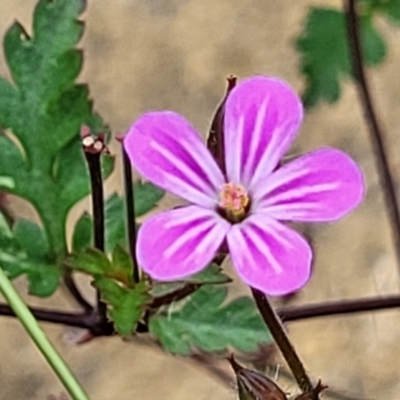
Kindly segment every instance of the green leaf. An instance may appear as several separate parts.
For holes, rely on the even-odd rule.
[[[3,215],[0,210],[0,239],[3,238],[8,238],[8,239],[12,238],[12,232],[10,228],[4,215]]]
[[[345,77],[352,77],[352,72],[346,26],[345,15],[336,9],[322,8],[311,8],[308,14],[305,29],[296,42],[296,46],[301,55],[301,70],[306,79],[306,88],[303,98],[306,107],[311,107],[324,100],[331,103],[337,101],[340,95],[340,80]],[[382,62],[386,54],[386,46],[381,36],[375,28],[370,17],[361,17],[360,22],[365,61],[367,65],[376,65]]]
[[[13,24],[6,34],[4,41],[4,50],[14,85],[0,77],[0,126],[10,131],[13,136],[13,141],[3,134],[0,135],[0,178],[0,187],[29,201],[36,209],[42,221],[48,242],[49,254],[55,255],[61,260],[67,253],[65,230],[65,222],[70,208],[78,201],[90,193],[89,177],[85,160],[82,154],[79,131],[82,124],[86,124],[97,132],[104,127],[100,117],[93,112],[87,86],[74,83],[82,69],[83,53],[75,48],[83,33],[83,23],[77,20],[85,6],[85,0],[40,0],[34,12],[32,38],[28,35],[22,25],[17,22]],[[105,177],[109,175],[114,167],[111,157],[104,157],[104,167]]]
[[[6,136],[0,133],[0,152],[1,156],[0,163],[0,175],[9,177],[13,177],[18,170],[20,174],[25,174],[27,167],[23,155],[16,145]],[[0,183],[0,188],[9,189]],[[13,178],[14,184],[11,189],[15,189],[15,178]]]
[[[44,297],[51,295],[56,289],[59,283],[61,272],[61,268],[52,263],[52,259],[48,256],[48,244],[45,234],[42,229],[31,221],[23,220],[17,220],[12,231],[1,213],[0,214],[0,263],[11,279],[13,279],[25,273],[29,283],[29,293],[37,296]]]
[[[384,14],[391,20],[397,24],[399,24],[400,22],[400,0],[380,0],[379,2],[381,6],[379,11],[380,11]]]
[[[223,273],[221,267],[213,263],[206,268],[200,272],[185,279],[183,279],[187,282],[205,284],[220,284],[227,283],[231,282],[231,278]]]
[[[106,199],[105,206],[105,229],[106,235],[105,239],[106,247],[106,251],[110,252],[118,245],[124,246],[126,242],[125,225],[125,220],[126,218],[124,210],[124,203],[122,198],[118,194],[114,193]]]
[[[114,249],[112,253],[112,267],[108,275],[109,276],[123,283],[128,286],[133,286],[133,263],[131,258],[129,254],[122,247],[117,245]]]
[[[105,253],[95,248],[86,248],[80,252],[67,257],[65,264],[71,268],[94,276],[101,275],[117,280],[129,287],[133,287],[134,283],[132,279],[133,267],[130,256],[121,246],[116,246],[112,253],[112,261],[110,261]]]
[[[381,34],[377,31],[373,25],[372,18],[365,17],[360,19],[360,26],[362,35],[363,49],[363,54],[364,60],[367,66],[377,66],[383,62],[387,53],[387,49],[386,44]]]
[[[98,276],[95,279],[94,285],[100,290],[102,300],[108,304],[108,312],[109,318],[113,321],[115,329],[120,335],[127,336],[133,332],[144,311],[146,303],[150,300],[150,296],[148,294],[146,285],[143,283],[136,284],[134,288],[129,289],[121,286],[113,280],[105,277]]]
[[[8,273],[11,279],[22,274],[23,272],[22,266],[19,264],[26,259],[26,254],[21,249],[14,237],[11,229],[4,215],[0,211],[0,262],[2,266]]]
[[[184,287],[187,283],[196,284],[223,284],[231,282],[231,278],[223,273],[221,267],[216,264],[212,263],[202,271],[196,274],[183,279],[178,281],[168,282],[162,282],[158,281],[153,283],[151,290],[151,295],[154,297],[158,297],[166,295]]]
[[[44,234],[43,230],[39,226],[32,222],[27,220],[17,220],[14,225],[13,230],[14,236],[19,245],[25,250],[28,256],[33,259],[44,259],[48,256],[49,250],[47,239]]]
[[[126,217],[124,199],[115,193],[106,199],[105,204],[105,234],[106,252],[109,253],[117,246],[126,247],[126,242],[127,238],[125,225]],[[141,216],[157,206],[157,202],[164,196],[164,191],[149,183],[138,182],[134,184],[135,212],[136,217]],[[92,228],[90,228],[89,220],[92,221],[91,217],[87,216],[82,216],[78,222],[79,226],[75,227],[73,237],[79,237],[83,236],[86,239],[81,241],[81,246],[77,243],[77,249],[73,248],[75,253],[81,251],[84,247],[88,247],[92,242]],[[107,159],[104,159],[104,168],[107,168]],[[111,163],[110,159],[108,162]]]
[[[400,24],[400,0],[358,0],[360,4],[360,8],[361,12],[372,14],[373,13],[380,13],[396,24]]]
[[[2,187],[4,189],[14,189],[15,187],[15,182],[13,178],[8,177],[4,176],[0,176],[0,187]]]
[[[46,297],[52,295],[58,286],[60,280],[61,274],[61,270],[53,265],[39,264],[32,264],[30,268],[27,272],[27,276],[29,283],[29,294],[41,297]]]
[[[149,182],[138,181],[134,183],[134,193],[135,209],[135,213],[136,217],[140,217],[153,209],[161,199],[164,195],[165,192]]]
[[[93,233],[92,235],[93,225],[93,221],[91,217],[85,212],[79,219],[75,225],[72,240],[72,247],[73,253],[78,253],[82,252],[86,248],[92,246],[92,241]]]
[[[256,351],[259,345],[272,342],[272,340],[252,300],[244,297],[238,298],[226,304],[227,288],[220,286],[206,285],[195,292],[190,298],[178,303],[182,306],[178,309],[167,309],[162,312],[151,317],[149,327],[151,333],[158,337],[164,348],[172,353],[184,355],[188,355],[196,349],[205,352],[223,351],[230,347],[246,352]]]
[[[91,275],[99,275],[106,274],[111,268],[111,263],[106,254],[99,250],[94,248],[87,248],[82,252],[68,257],[65,262],[68,266],[74,269],[87,273]]]
[[[124,200],[118,195],[115,193],[106,199],[105,210],[106,237],[107,251],[111,251],[116,245],[124,245],[126,241],[126,237],[125,222],[126,218]],[[135,216],[138,217],[143,215],[152,209],[157,206],[158,201],[162,198],[165,192],[148,182],[144,183],[138,180],[134,185]]]

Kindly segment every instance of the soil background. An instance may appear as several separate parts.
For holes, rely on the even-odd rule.
[[[225,78],[231,74],[243,77],[259,74],[280,76],[301,92],[305,82],[299,71],[299,56],[293,45],[301,30],[310,6],[342,7],[342,1],[242,0],[219,1],[211,0],[91,0],[82,18],[87,27],[79,47],[84,50],[85,62],[80,81],[88,83],[95,108],[109,124],[114,133],[124,132],[141,113],[150,109],[172,109],[185,115],[201,132],[206,133],[215,108],[225,90]],[[338,223],[314,225],[306,229],[316,253],[315,270],[311,283],[294,299],[293,305],[399,293],[400,287],[389,226],[366,127],[355,89],[351,82],[344,82],[342,99],[333,105],[322,104],[307,113],[301,132],[291,152],[297,154],[323,146],[333,146],[343,149],[354,157],[364,171],[368,190],[363,205]],[[97,339],[79,346],[73,344],[74,338],[83,332],[60,326],[42,324],[46,331],[94,400],[162,399],[167,400],[236,400],[233,375],[224,359],[215,364],[232,376],[231,386],[220,382],[211,371],[190,360],[171,356],[156,347],[137,339],[124,341],[117,337]],[[324,399],[353,399],[398,400],[400,396],[400,315],[398,310],[316,319],[288,324],[289,333],[307,369],[315,380],[320,379],[340,394],[325,395]],[[0,317],[0,400],[47,399],[50,394],[59,396],[64,390],[17,321],[11,318]],[[399,75],[400,53],[400,30],[378,18],[377,25],[387,40],[388,56],[383,65],[368,72],[377,108],[386,133],[385,137],[393,171],[400,177],[400,84]],[[0,5],[0,32],[1,36],[16,19],[30,30],[32,14],[36,0],[1,0]],[[30,304],[73,309],[74,305],[61,288],[49,303],[26,296]],[[12,199],[12,211],[19,216],[36,218],[31,208],[17,199]],[[107,184],[107,194],[121,189],[120,165]],[[68,233],[83,209],[89,209],[89,201],[85,200],[70,213]],[[295,394],[296,386],[279,371],[273,370],[285,390]],[[0,55],[0,74],[9,78],[4,55]],[[232,295],[247,293],[247,289],[237,282],[233,286]],[[92,296],[88,282],[82,278],[81,282],[88,295]],[[175,200],[167,196],[161,207],[168,207]],[[23,279],[16,282],[23,293],[26,286]],[[277,354],[276,362],[286,368]],[[118,146],[112,146],[112,151],[118,155]]]

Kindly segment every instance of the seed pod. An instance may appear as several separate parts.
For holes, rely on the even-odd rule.
[[[240,400],[288,400],[286,394],[272,380],[257,372],[243,367],[237,363],[232,355],[228,359],[235,373],[237,378],[239,397]],[[306,398],[301,398],[297,400],[309,400]]]

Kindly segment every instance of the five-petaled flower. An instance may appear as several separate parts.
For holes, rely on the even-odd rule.
[[[124,140],[124,145],[132,163],[143,176],[160,187],[188,201],[190,205],[163,212],[146,220],[138,232],[137,254],[140,267],[154,279],[164,281],[180,279],[200,271],[210,262],[223,245],[227,246],[233,264],[240,278],[249,285],[271,295],[283,295],[301,288],[310,277],[312,252],[304,237],[285,225],[285,221],[317,222],[337,220],[358,205],[362,199],[364,188],[362,175],[356,163],[343,152],[330,148],[322,148],[281,166],[280,161],[294,139],[302,120],[303,108],[299,98],[287,84],[278,79],[260,76],[244,80],[230,92],[225,105],[224,129],[225,175],[219,168],[194,128],[180,115],[170,111],[150,112],[140,117],[131,127]]]

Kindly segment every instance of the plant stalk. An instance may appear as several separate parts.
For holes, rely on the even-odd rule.
[[[51,343],[28,308],[25,304],[0,266],[0,291],[24,327],[27,332],[60,380],[68,392],[74,400],[88,400],[89,398],[61,357]]]
[[[271,305],[265,294],[256,289],[252,288],[252,293],[259,311],[271,334],[285,359],[303,393],[311,393],[313,390],[312,382],[308,376],[302,363],[287,335],[281,321]],[[316,393],[313,400],[317,400],[320,396]]]
[[[374,151],[376,166],[380,182],[384,189],[384,199],[390,222],[397,260],[397,264],[400,272],[400,213],[397,201],[395,187],[395,180],[390,170],[388,159],[386,155],[383,132],[378,122],[378,118],[373,103],[369,87],[364,68],[362,49],[361,36],[356,0],[344,0],[347,23],[348,39],[351,51],[351,56],[353,72],[359,97],[364,113],[364,117],[368,127],[370,138]]]
[[[137,284],[140,280],[139,267],[137,259],[136,248],[136,243],[137,239],[136,234],[135,206],[134,191],[132,172],[130,161],[122,142],[123,165],[124,169],[124,178],[125,200],[126,209],[127,217],[127,225],[128,243],[130,254],[132,259],[133,267],[133,279]]]
[[[84,147],[84,152],[89,169],[92,193],[92,205],[93,221],[94,243],[95,248],[104,252],[105,248],[105,230],[104,199],[103,183],[101,169],[101,152],[97,152],[85,151]],[[101,301],[99,290],[96,291],[97,301],[97,313],[100,320],[99,323],[107,324],[107,307],[105,303]]]

